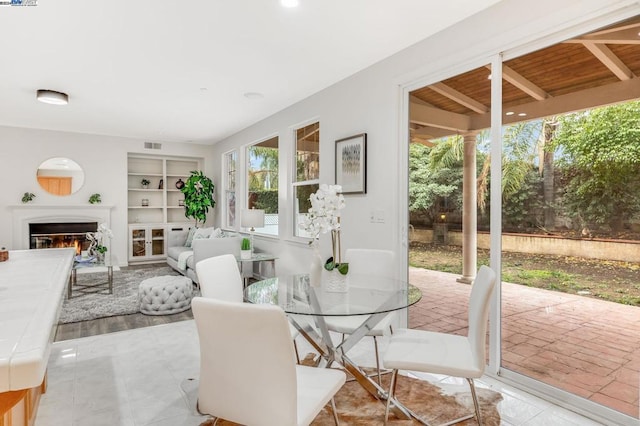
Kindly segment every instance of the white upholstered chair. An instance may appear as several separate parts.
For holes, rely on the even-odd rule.
[[[209,258],[199,261],[196,265],[196,271],[200,285],[202,297],[212,298],[234,302],[243,303],[243,286],[242,279],[235,256],[231,254],[226,254]]]
[[[419,330],[405,329],[396,330],[383,357],[384,367],[393,369],[388,401],[385,416],[385,425],[388,417],[389,403],[394,396],[398,370],[416,371],[460,377],[467,379],[470,387],[475,410],[475,416],[478,424],[482,424],[478,401],[473,380],[483,375],[486,363],[485,344],[490,298],[492,292],[495,286],[496,276],[493,270],[482,265],[473,283],[468,306],[468,336],[463,336]],[[446,424],[454,423],[475,417],[471,414]]]
[[[198,403],[199,412],[245,425],[260,426],[280,425],[284,426],[309,425],[326,404],[331,402],[335,422],[338,423],[333,397],[346,381],[345,373],[339,370],[296,365],[287,319],[283,310],[278,306],[227,302],[215,299],[196,297],[191,304],[199,336],[201,364]]]
[[[200,286],[202,297],[215,299],[239,303],[243,303],[243,282],[235,256],[231,254],[211,257],[198,262],[195,266]],[[299,334],[298,330],[290,324],[290,332],[294,347],[297,361],[300,362],[297,346],[295,339]]]
[[[345,253],[345,260],[349,265],[349,274],[355,275],[362,274],[372,278],[358,283],[358,285],[376,288],[378,284],[374,277],[393,277],[395,274],[395,255],[393,251],[388,250],[366,249],[348,249]],[[329,330],[340,333],[343,335],[352,334],[362,323],[367,318],[360,316],[337,316],[333,317],[325,317],[325,321]],[[381,383],[379,354],[377,338],[392,333],[392,324],[395,317],[395,313],[390,313],[366,334],[373,337],[375,352],[378,383]]]

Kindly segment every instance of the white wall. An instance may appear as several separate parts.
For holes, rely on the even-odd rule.
[[[631,16],[630,8],[620,11],[624,6],[633,5],[637,14],[637,1],[574,0],[525,2],[516,0],[505,0],[494,7],[374,65],[214,145],[214,163],[221,165],[221,155],[225,152],[276,134],[280,136],[280,239],[256,238],[256,247],[279,254],[278,271],[283,273],[309,270],[310,254],[304,244],[291,238],[291,193],[288,188],[290,177],[284,172],[286,165],[291,164],[294,142],[291,127],[315,119],[320,120],[321,162],[320,179],[322,183],[334,183],[334,152],[335,140],[362,132],[368,133],[368,189],[366,195],[346,195],[346,209],[342,213],[342,250],[352,247],[387,248],[401,252],[406,251],[403,234],[407,219],[406,184],[407,177],[406,156],[407,118],[402,116],[403,88],[427,85],[489,63],[494,54],[510,49],[521,48],[525,51],[533,49],[524,45],[549,37],[547,45],[560,40],[556,34],[564,30],[562,39],[580,33],[571,34],[579,24],[583,33],[585,21],[597,19],[598,26],[621,19],[621,15]],[[372,223],[368,217],[373,210],[383,211],[385,223]],[[326,235],[321,244],[323,253],[330,253]],[[221,182],[221,167],[215,167],[215,181]],[[239,193],[237,198],[239,203],[245,197]],[[223,200],[219,191],[216,198]]]
[[[122,266],[127,262],[127,153],[140,153],[171,156],[200,157],[205,158],[204,169],[206,175],[212,176],[211,148],[203,145],[162,143],[162,150],[152,150],[144,149],[144,141],[124,138],[52,131],[4,127],[0,127],[0,180],[3,188],[0,192],[0,245],[12,249],[14,237],[12,226],[12,214],[9,206],[22,205],[21,199],[24,192],[32,192],[37,196],[31,204],[38,205],[89,205],[88,200],[92,193],[101,193],[102,205],[111,205],[111,226],[114,233],[112,248]],[[85,182],[81,189],[72,195],[61,197],[48,194],[39,185],[36,178],[36,171],[41,162],[52,157],[67,157],[77,162],[85,172]]]

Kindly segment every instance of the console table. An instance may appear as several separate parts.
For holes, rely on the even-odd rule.
[[[10,251],[8,260],[0,263],[0,354],[0,423],[8,426],[27,425],[33,424],[40,395],[46,390],[46,368],[59,315],[71,271],[75,249],[49,249]]]

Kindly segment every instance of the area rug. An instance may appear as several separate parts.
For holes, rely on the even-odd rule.
[[[138,295],[138,288],[141,281],[148,278],[164,275],[179,275],[176,271],[166,265],[141,268],[128,268],[113,272],[113,294],[85,294],[79,295],[75,291],[70,299],[65,299],[62,308],[59,321],[62,324],[135,313],[139,312]],[[84,284],[102,282],[106,281],[106,273],[84,273],[77,276],[78,282]]]
[[[405,376],[399,376],[396,394],[399,401],[423,418],[432,424],[440,424],[473,413],[473,404],[468,386],[449,385],[444,389],[422,380]],[[348,381],[336,395],[335,401],[341,426],[369,426],[375,424],[383,424],[385,407],[381,402],[375,399],[355,381]],[[502,400],[502,396],[497,392],[484,388],[476,387],[480,405],[483,425],[490,426],[498,426],[500,422],[500,416],[497,409],[497,404]],[[330,408],[325,407],[313,422],[312,426],[334,425],[333,417]],[[389,425],[419,425],[417,420],[400,420],[390,414]],[[237,424],[229,421],[219,420],[216,426],[229,426]],[[383,377],[383,388],[388,389],[390,373]],[[458,424],[465,425],[476,425],[475,418]],[[213,426],[213,420],[206,420],[201,426]]]

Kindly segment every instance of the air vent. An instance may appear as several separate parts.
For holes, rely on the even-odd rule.
[[[163,144],[159,143],[146,142],[145,141],[144,146],[145,149],[149,149],[160,150]]]

